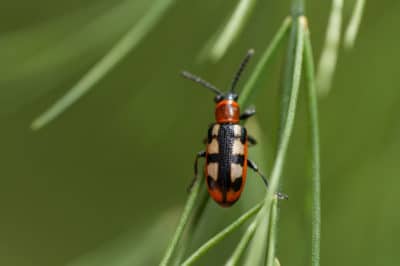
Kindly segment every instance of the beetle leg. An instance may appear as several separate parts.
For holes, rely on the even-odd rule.
[[[258,167],[253,161],[248,159],[247,161],[247,165],[261,177],[264,182],[266,186],[267,188],[268,186],[268,181],[265,176],[261,173],[259,171]],[[280,199],[288,199],[288,197],[287,195],[280,192],[277,192],[276,194],[279,200]]]
[[[256,113],[256,111],[254,107],[249,107],[251,108],[247,108],[240,116],[239,119],[241,120],[245,120],[252,116]]]
[[[257,144],[257,142],[255,138],[249,135],[248,134],[247,138],[249,145],[253,146]]]
[[[194,164],[194,177],[190,183],[187,189],[188,192],[190,192],[193,186],[197,180],[198,176],[198,159],[200,158],[204,158],[206,156],[206,152],[205,151],[201,151],[197,153]]]

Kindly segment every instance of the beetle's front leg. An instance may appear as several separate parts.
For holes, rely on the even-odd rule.
[[[239,119],[241,120],[245,120],[249,118],[255,114],[256,112],[255,108],[253,107],[249,107],[251,108],[247,108],[240,116]]]
[[[188,192],[190,192],[198,177],[198,159],[200,158],[204,158],[206,156],[206,152],[205,151],[201,151],[197,153],[194,164],[194,176],[187,189]]]
[[[267,179],[266,178],[263,174],[259,172],[258,166],[251,160],[248,159],[247,161],[247,165],[261,177],[265,184],[268,189],[269,184]],[[287,195],[280,192],[277,192],[276,194],[279,199],[288,199],[288,197]]]

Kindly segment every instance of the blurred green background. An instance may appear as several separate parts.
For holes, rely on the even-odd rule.
[[[53,123],[36,133],[29,129],[31,121],[68,90],[154,3],[144,0],[36,1],[2,0],[0,11],[0,117],[1,121],[0,156],[1,165],[0,208],[0,265],[36,266],[61,265],[156,265],[170,238],[187,195],[185,189],[191,177],[194,154],[201,149],[208,124],[213,120],[213,95],[178,76],[180,69],[187,69],[204,77],[219,87],[227,87],[238,64],[248,48],[256,48],[255,63],[290,9],[290,1],[260,1],[240,37],[218,63],[195,63],[199,52],[232,11],[236,1],[177,1],[150,34],[108,75],[88,94]],[[320,101],[320,114],[322,159],[322,265],[399,265],[400,216],[398,211],[400,175],[400,101],[399,48],[400,2],[393,0],[367,1],[363,22],[355,48],[350,51],[340,49],[337,69],[331,94]],[[302,91],[281,190],[290,195],[290,200],[280,203],[278,255],[282,265],[309,265],[310,249],[309,186],[306,168],[308,149],[305,95]],[[269,172],[278,123],[279,99],[278,91],[285,54],[286,44],[271,65],[265,84],[253,102],[258,111],[257,123],[250,123],[249,130],[258,132],[262,144],[251,152],[265,173]],[[205,219],[200,221],[192,249],[218,231],[254,203],[262,198],[263,189],[258,179],[250,175],[249,182],[240,202],[234,208],[222,209],[212,202],[208,204]],[[320,55],[330,8],[330,1],[310,1],[306,5],[316,58]],[[198,265],[221,265],[234,247],[239,235],[230,237]],[[354,1],[345,1],[343,21],[347,24]],[[242,80],[242,85],[255,65],[253,61]]]

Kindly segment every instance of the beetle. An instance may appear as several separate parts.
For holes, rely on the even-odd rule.
[[[248,167],[256,172],[262,179],[268,188],[268,182],[264,175],[259,171],[258,167],[253,161],[248,158],[248,145],[256,145],[256,140],[247,134],[246,128],[240,125],[240,121],[244,121],[255,114],[255,108],[246,109],[242,114],[238,103],[238,94],[234,91],[242,73],[255,51],[250,49],[241,63],[235,75],[230,88],[226,93],[223,92],[210,83],[197,76],[185,71],[181,73],[183,77],[198,83],[207,88],[216,94],[214,100],[216,104],[215,111],[215,116],[216,122],[209,126],[206,142],[206,149],[197,153],[194,165],[194,177],[192,182],[189,187],[190,189],[198,178],[198,161],[201,157],[206,159],[204,170],[206,182],[209,194],[217,203],[223,207],[231,207],[239,198],[244,188]],[[286,195],[278,192],[277,195],[280,199],[287,198]]]

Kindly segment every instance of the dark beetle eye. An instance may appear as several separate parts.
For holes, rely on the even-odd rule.
[[[215,95],[214,101],[217,103],[221,101],[222,99],[223,101],[224,96],[220,94],[216,96]]]

